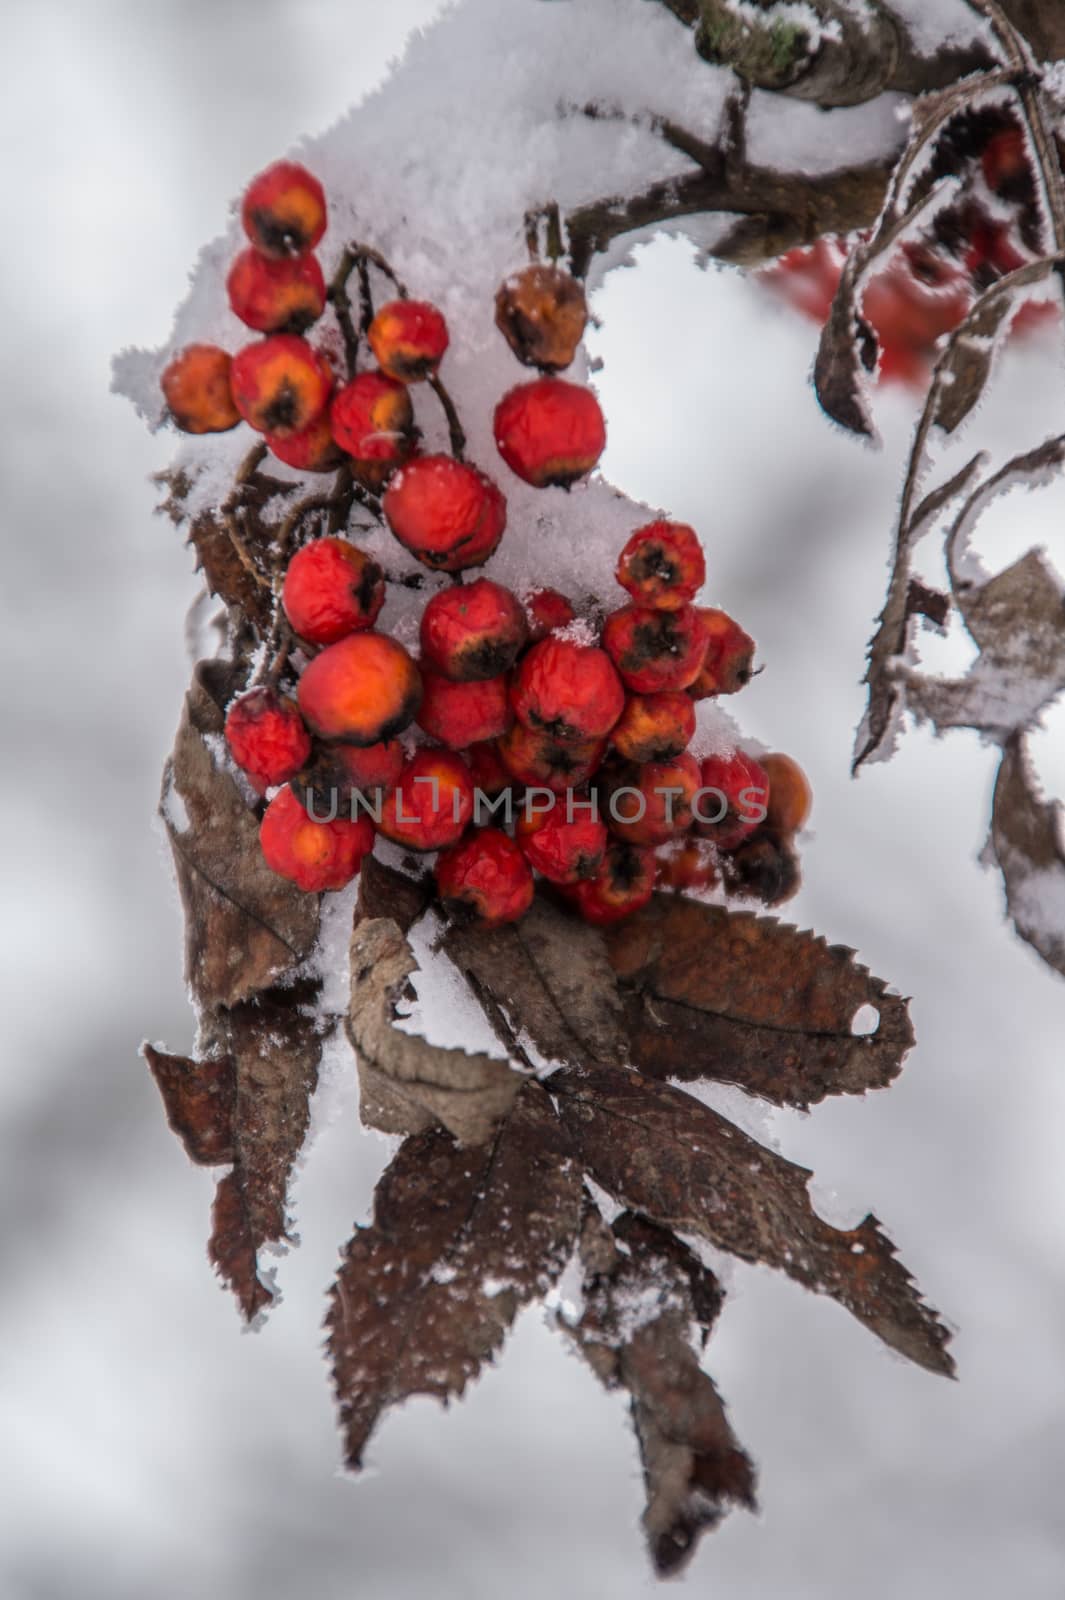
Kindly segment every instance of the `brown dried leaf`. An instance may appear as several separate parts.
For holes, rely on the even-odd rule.
[[[548,1081],[579,1159],[591,1175],[618,1200],[679,1231],[696,1233],[739,1258],[781,1268],[806,1288],[832,1296],[890,1346],[931,1371],[950,1375],[954,1363],[945,1349],[950,1335],[921,1297],[871,1214],[854,1229],[838,1230],[823,1222],[812,1209],[806,1188],[810,1173],[768,1150],[683,1091],[652,1082],[638,1073],[607,1067],[563,1069]]]
[[[1065,853],[1062,830],[1063,809],[1060,802],[1047,804],[1038,797],[1022,739],[1014,736],[1005,746],[994,792],[990,846],[1004,877],[1008,912],[1020,937],[1030,944],[1050,967],[1065,976]]]
[[[444,1129],[433,1129],[407,1139],[376,1187],[373,1224],[355,1231],[331,1293],[326,1325],[349,1466],[360,1466],[366,1444],[383,1411],[415,1394],[434,1395],[445,1401],[459,1394],[499,1347],[520,1306],[542,1295],[559,1276],[570,1254],[577,1229],[581,1190],[580,1174],[548,1096],[537,1083],[526,1082],[492,1141],[473,1149],[460,1147]]]
[[[982,397],[994,360],[997,338],[1011,310],[1010,296],[1001,295],[989,299],[977,307],[947,351],[932,398],[931,421],[948,433],[955,431]]]
[[[648,1497],[643,1522],[656,1572],[660,1577],[679,1571],[693,1553],[700,1534],[716,1526],[734,1503],[754,1507],[754,1468],[731,1430],[717,1389],[701,1368],[691,1338],[693,1324],[700,1329],[703,1344],[724,1298],[715,1278],[675,1235],[633,1212],[622,1214],[609,1229],[591,1201],[586,1202],[579,1250],[585,1274],[582,1317],[573,1327],[563,1323],[605,1386],[629,1390]]]
[[[266,989],[291,972],[313,949],[318,927],[318,900],[271,872],[262,857],[258,840],[258,821],[231,775],[215,763],[208,741],[221,741],[225,702],[237,686],[228,680],[225,663],[201,663],[195,670],[172,755],[164,774],[161,813],[170,841],[186,918],[186,973],[199,1002],[206,1007],[231,1006]],[[175,794],[183,808],[187,825],[176,822]]]
[[[607,931],[606,949],[621,987],[632,1060],[649,1077],[726,1080],[774,1102],[807,1108],[831,1093],[859,1093],[888,1084],[897,1074],[915,1038],[905,1002],[854,960],[854,952],[764,915],[727,910],[675,895],[657,895],[646,909]],[[864,1006],[874,1006],[880,1015],[875,1033],[853,1034],[853,1017]]]
[[[874,430],[867,402],[864,373],[875,361],[875,338],[860,316],[855,302],[854,273],[845,269],[828,318],[823,327],[814,366],[814,385],[819,402],[827,414],[843,427],[865,437],[873,437]]]
[[[204,1062],[166,1053],[145,1042],[142,1051],[162,1096],[169,1126],[179,1136],[190,1159],[197,1164],[210,1165],[227,1163],[234,1159],[233,1118],[235,1099],[235,1073],[232,1058],[226,1054]]]

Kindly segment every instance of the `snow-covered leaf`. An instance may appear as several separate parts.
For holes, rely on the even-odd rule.
[[[1063,809],[1060,802],[1048,803],[1040,798],[1027,760],[1023,739],[1016,735],[1005,747],[994,791],[990,846],[1004,878],[1008,912],[1020,937],[1030,944],[1047,964],[1065,977],[1065,836],[1063,832]]]

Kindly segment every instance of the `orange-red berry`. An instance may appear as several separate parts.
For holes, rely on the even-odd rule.
[[[512,779],[523,785],[543,787],[557,793],[583,785],[598,769],[606,749],[606,739],[560,742],[544,729],[527,727],[517,720],[505,736],[497,741],[496,748],[500,761]]]
[[[364,746],[389,740],[412,722],[421,700],[422,686],[418,669],[406,650],[395,640],[376,631],[355,632],[326,647],[306,666],[299,680],[299,706],[308,725],[321,737]]]
[[[437,570],[455,572],[483,564],[497,547],[506,523],[506,501],[496,485],[477,469],[443,454],[419,457],[397,472],[383,498],[383,508],[392,532],[422,563]]]
[[[358,375],[337,392],[330,408],[330,422],[335,442],[352,458],[361,477],[371,479],[371,486],[380,486],[391,471],[409,457],[414,447],[414,418],[410,396],[405,386],[381,372],[365,372]]]
[[[607,828],[601,818],[591,813],[586,796],[560,796],[549,810],[521,808],[515,827],[515,837],[531,866],[552,883],[570,885],[595,876],[603,861],[608,844]]]
[[[699,673],[689,687],[689,692],[694,699],[738,692],[751,680],[756,643],[726,612],[715,608],[700,608],[706,635],[706,647]]]
[[[804,771],[794,759],[784,753],[770,753],[760,760],[768,779],[769,789],[766,823],[769,828],[786,833],[794,833],[806,825],[812,805],[812,790]]]
[[[260,842],[263,855],[270,869],[309,893],[343,888],[358,872],[363,859],[374,847],[374,826],[367,816],[361,816],[355,821],[340,817],[328,822],[315,821],[308,814],[291,788],[285,787],[271,801],[263,817],[260,829]]]
[[[405,760],[403,748],[397,739],[364,747],[333,743],[316,745],[312,753],[312,758],[291,780],[291,786],[303,805],[320,819],[334,813],[340,816],[358,815],[372,807],[390,791],[397,782]]]
[[[303,338],[290,334],[276,334],[245,347],[233,358],[231,372],[233,398],[241,415],[257,431],[283,438],[304,432],[325,412],[333,381],[332,368]]]
[[[182,349],[164,370],[160,382],[170,416],[180,430],[194,434],[227,431],[239,423],[241,416],[231,392],[231,373],[232,359],[228,353],[215,345],[193,344]]]
[[[703,550],[693,529],[687,525],[661,520],[637,529],[621,551],[616,571],[617,579],[639,605],[657,609],[675,610],[692,601],[705,580],[706,572]]]
[[[611,734],[611,742],[620,755],[627,760],[638,763],[670,760],[685,750],[695,733],[696,714],[690,693],[682,690],[665,690],[656,694],[628,696],[621,716]]]
[[[570,601],[554,588],[545,587],[530,591],[524,597],[524,604],[528,622],[528,636],[531,643],[538,642],[552,632],[563,628],[576,619],[576,612]]]
[[[496,324],[513,352],[523,364],[547,370],[562,370],[572,362],[586,326],[587,306],[583,288],[571,274],[554,265],[535,263],[508,276],[498,289],[495,305]]]
[[[380,307],[370,325],[367,337],[375,358],[384,373],[404,383],[418,382],[435,374],[449,343],[448,329],[444,317],[436,307],[428,302],[398,298]]]
[[[449,910],[461,908],[471,911],[489,928],[519,920],[530,907],[534,892],[533,873],[523,854],[514,841],[498,828],[484,828],[471,833],[458,844],[442,852],[435,865],[435,877],[441,899]]]
[[[656,883],[660,887],[681,891],[688,889],[701,890],[714,887],[718,880],[716,854],[708,844],[698,839],[688,838],[673,841],[659,849]]]
[[[314,248],[325,232],[327,217],[324,191],[318,180],[299,163],[280,160],[262,172],[249,184],[242,201],[242,221],[245,232],[253,245],[266,255],[279,258],[302,254]]]
[[[323,413],[307,428],[286,438],[267,433],[264,439],[273,456],[300,472],[334,472],[345,460],[344,454],[334,440],[327,411]]]
[[[506,731],[512,719],[508,696],[508,684],[505,674],[488,680],[456,681],[428,669],[422,664],[423,697],[416,719],[420,727],[432,738],[453,749],[464,749],[472,744],[495,739]]]
[[[693,803],[693,825],[696,832],[714,843],[722,850],[733,850],[765,820],[769,801],[769,778],[760,763],[742,751],[734,751],[728,756],[708,756],[701,764],[701,788]]]
[[[246,325],[262,333],[286,332],[301,333],[321,316],[326,304],[326,286],[319,262],[313,253],[273,260],[254,248],[247,248],[234,259],[226,280],[227,292],[231,309]]]
[[[475,788],[488,797],[495,798],[512,785],[512,779],[502,762],[495,742],[476,742],[464,750],[463,755],[469,767]]]
[[[546,731],[555,741],[568,742],[601,739],[611,732],[624,707],[624,690],[615,668],[605,651],[551,634],[528,650],[515,674],[511,699],[518,719],[530,729]]]
[[[638,845],[659,845],[688,831],[692,822],[692,803],[701,781],[699,763],[687,753],[681,753],[672,760],[625,767],[611,775],[607,790],[607,813],[609,830],[616,836]]]
[[[576,885],[572,892],[572,900],[582,918],[593,925],[608,925],[623,919],[648,903],[654,890],[656,867],[655,850],[615,839],[610,842],[602,863],[595,876]]]
[[[227,713],[224,729],[226,742],[235,761],[260,790],[287,782],[305,762],[311,750],[311,740],[295,702],[267,686],[250,690],[233,701]]]
[[[282,604],[293,630],[310,644],[329,645],[353,632],[371,628],[385,601],[385,579],[379,564],[347,540],[331,536],[313,540],[296,552],[288,566],[282,589]]]
[[[597,399],[590,389],[558,378],[545,377],[512,388],[497,405],[494,418],[494,437],[501,456],[515,474],[534,487],[568,486],[587,475],[598,462],[606,443],[605,423]]]
[[[459,755],[449,750],[422,748],[406,763],[398,781],[383,803],[379,831],[395,843],[417,850],[428,851],[445,848],[458,842],[471,820],[474,804],[474,791],[469,769]]]
[[[432,597],[424,609],[420,625],[422,664],[454,680],[465,681],[494,678],[510,669],[527,638],[526,614],[516,597],[507,588],[483,578],[469,584],[448,586]]]
[[[707,637],[702,615],[697,608],[687,604],[676,610],[659,610],[631,605],[611,614],[604,625],[603,643],[627,689],[641,695],[688,688],[698,676],[705,656]]]

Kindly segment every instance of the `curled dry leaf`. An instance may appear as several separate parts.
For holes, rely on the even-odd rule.
[[[649,906],[608,932],[607,952],[620,984],[632,1062],[652,1078],[710,1078],[734,1083],[773,1102],[807,1108],[829,1094],[859,1093],[888,1084],[897,1074],[914,1038],[906,1002],[856,962],[852,951],[768,917],[708,905],[680,896],[658,895]],[[874,1033],[855,1036],[851,1026],[857,1011],[873,1005],[880,1018]]]
[[[459,1146],[447,1131],[435,1127],[406,1139],[377,1186],[372,1225],[355,1230],[330,1297],[326,1326],[349,1466],[358,1468],[376,1422],[387,1408],[419,1393],[446,1400],[458,1395],[499,1347],[520,1306],[544,1294],[560,1274],[572,1250],[579,1218],[581,1179],[561,1126],[544,1088],[530,1080],[512,1102],[493,1139],[473,1148]]]
[[[1022,739],[1016,735],[1005,746],[995,786],[990,845],[1004,878],[1008,912],[1020,937],[1030,944],[1049,966],[1065,977],[1065,837],[1062,830],[1062,808],[1060,803],[1048,804],[1038,797]]]
[[[226,1055],[210,1060],[200,1061],[166,1053],[146,1042],[142,1051],[162,1096],[169,1125],[181,1140],[187,1154],[193,1162],[203,1165],[226,1164],[234,1159],[233,1119],[235,1103],[235,1077],[232,1058]]]
[[[714,1383],[701,1369],[691,1336],[694,1327],[704,1345],[724,1298],[716,1279],[673,1233],[631,1212],[622,1213],[610,1228],[587,1196],[580,1237],[580,1258],[584,1273],[582,1316],[573,1324],[562,1322],[604,1385],[629,1391],[643,1468],[647,1501],[643,1522],[654,1567],[660,1577],[678,1572],[692,1555],[700,1534],[713,1528],[735,1503],[754,1508],[755,1470],[733,1433]]]

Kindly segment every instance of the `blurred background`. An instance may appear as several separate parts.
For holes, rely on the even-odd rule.
[[[500,1363],[451,1411],[417,1401],[382,1426],[361,1481],[343,1478],[320,1332],[324,1291],[353,1222],[364,1217],[389,1144],[359,1128],[354,1084],[336,1082],[294,1192],[301,1243],[278,1267],[284,1299],[261,1333],[246,1335],[204,1257],[213,1177],[187,1164],[137,1051],[144,1036],[187,1050],[194,1030],[182,983],[180,911],[153,811],[187,676],[182,617],[198,591],[188,553],[152,505],[171,445],[107,392],[113,351],[164,340],[190,264],[250,175],[363,95],[437,8],[428,0],[354,6],[334,0],[15,1],[7,10],[3,129],[9,214],[0,266],[4,302],[0,474],[6,581],[3,586],[6,1056],[0,1094],[0,1600],[242,1600],[534,1596],[625,1599],[653,1592],[636,1520],[643,1500],[624,1402],[600,1391],[535,1309],[522,1318]],[[767,665],[739,712],[748,732],[798,756],[817,796],[795,920],[847,945],[912,1000],[919,1044],[890,1092],[772,1119],[782,1151],[815,1170],[818,1198],[834,1221],[876,1211],[927,1295],[956,1326],[959,1383],[943,1383],[893,1357],[840,1309],[762,1270],[739,1266],[707,1363],[761,1472],[761,1514],[736,1514],[705,1543],[681,1586],[728,1600],[1060,1596],[1065,1588],[1065,1204],[1062,986],[1005,927],[1000,882],[979,867],[994,760],[973,736],[909,732],[894,763],[847,778],[865,643],[883,596],[892,515],[913,413],[909,396],[883,393],[879,455],[828,427],[807,384],[816,333],[735,274],[701,270],[687,243],[659,240],[610,277],[596,300],[600,391],[611,431],[605,473],[629,494],[666,505],[704,533],[717,594],[757,638]],[[1008,434],[1033,401],[1062,393],[1058,353],[1038,345],[1011,352],[981,430]],[[1049,490],[1001,518],[1004,553],[1046,539],[1062,565],[1063,495]],[[1058,714],[1036,742],[1042,776],[1065,794],[1065,720]]]

